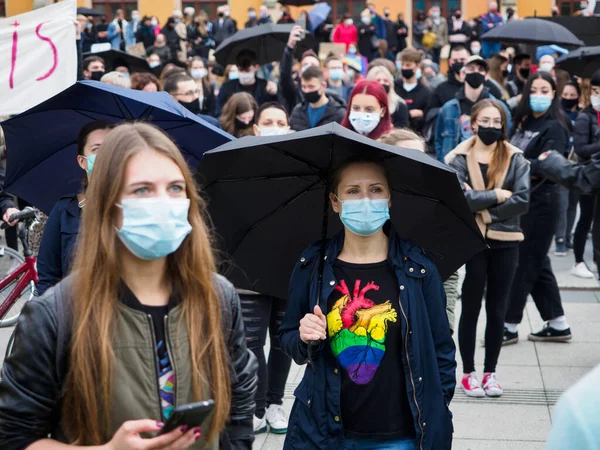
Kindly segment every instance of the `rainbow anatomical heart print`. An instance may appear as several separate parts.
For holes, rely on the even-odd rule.
[[[369,282],[361,288],[361,280],[356,279],[352,295],[344,279],[334,288],[343,294],[334,304],[327,316],[328,335],[331,342],[332,351],[353,382],[360,385],[368,384],[373,378],[381,362],[386,350],[385,340],[388,329],[388,322],[397,322],[397,313],[389,300],[380,304],[376,304],[367,297],[369,291],[378,291],[379,287],[373,282]]]

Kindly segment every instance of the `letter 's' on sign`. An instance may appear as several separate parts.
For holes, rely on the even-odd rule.
[[[76,17],[76,0],[64,0],[58,3],[23,14],[0,20],[0,116],[19,114],[57,94],[76,82],[77,72],[76,29],[74,22]]]

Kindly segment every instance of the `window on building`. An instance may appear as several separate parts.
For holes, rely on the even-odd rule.
[[[226,5],[228,1],[222,0],[224,1],[200,0],[193,1],[183,1],[183,8],[190,6],[195,8],[196,14],[201,10],[205,12],[208,16],[211,21],[217,19],[217,8],[220,6]]]
[[[559,8],[559,14],[562,16],[572,16],[576,12],[581,10],[580,5],[580,0],[569,0],[567,1],[562,1],[558,4]]]
[[[361,12],[365,9],[365,0],[333,0],[329,2],[329,3],[332,8],[332,19],[341,19],[345,13],[350,13],[353,17],[358,18]]]
[[[6,13],[5,2],[4,0],[0,0],[0,17],[6,17]]]
[[[104,13],[107,17],[109,21],[115,18],[116,11],[121,8],[125,13],[125,18],[130,19],[132,11],[138,8],[137,0],[93,0],[93,8]]]
[[[448,17],[451,15],[452,11],[461,7],[461,3],[460,0],[413,0],[413,14],[414,18],[418,12],[423,12],[427,15],[430,8],[434,6],[439,6],[441,10],[441,17]],[[501,1],[498,1],[499,6],[500,5]]]

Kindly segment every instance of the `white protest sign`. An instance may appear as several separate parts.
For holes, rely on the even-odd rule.
[[[0,20],[0,116],[18,114],[44,101],[62,91],[76,82],[77,74],[76,29],[74,22],[76,15],[76,0],[64,0],[58,3],[23,14]]]

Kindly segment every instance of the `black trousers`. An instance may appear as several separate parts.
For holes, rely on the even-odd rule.
[[[516,271],[519,249],[517,244],[508,247],[487,249],[479,253],[466,263],[466,274],[462,289],[462,310],[459,325],[459,347],[463,363],[464,373],[470,373],[475,371],[474,355],[476,344],[476,329],[485,288],[487,282],[487,289],[485,305],[486,309],[485,352],[484,372],[495,372],[502,345],[504,322],[510,289]]]
[[[600,201],[598,196],[581,195],[579,200],[580,210],[580,217],[574,233],[573,246],[575,261],[577,263],[583,262],[586,242],[589,231],[592,229],[592,236],[594,260],[598,262],[598,251],[600,248]]]
[[[558,203],[558,186],[546,183],[531,193],[529,213],[521,217],[521,226],[526,239],[519,244],[519,257],[517,270],[511,290],[505,322],[517,324],[521,322],[528,295],[532,296],[536,306],[543,320],[548,321],[557,317],[564,315],[559,289],[552,268],[548,254],[555,230],[559,212]]]
[[[264,417],[266,408],[272,404],[282,405],[287,378],[291,365],[291,360],[282,350],[277,334],[286,310],[286,301],[269,296],[260,294],[253,295],[240,294],[247,346],[256,356],[259,362],[258,381],[258,388],[255,396],[256,406],[256,416],[260,418]],[[266,340],[267,331],[269,331],[270,339],[270,350],[268,364],[265,357],[264,348]]]

